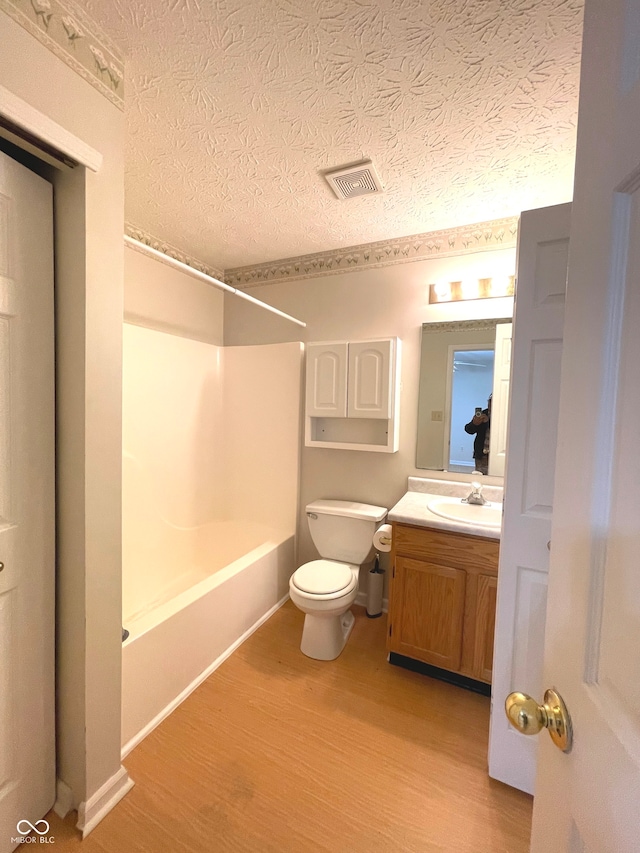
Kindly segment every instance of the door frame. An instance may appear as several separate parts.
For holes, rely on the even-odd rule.
[[[35,145],[31,147],[16,135],[8,141],[55,167],[50,172],[57,202],[54,206],[56,409],[56,799],[54,809],[60,817],[77,808],[79,829],[85,837],[134,785],[121,763],[120,738],[121,660],[120,619],[113,625],[114,637],[105,642],[105,623],[115,621],[109,606],[98,616],[95,587],[105,583],[104,570],[108,568],[108,578],[113,581],[115,551],[100,552],[100,543],[93,535],[103,527],[121,528],[120,514],[103,510],[121,506],[115,477],[99,492],[102,485],[96,459],[110,456],[95,444],[99,439],[95,424],[100,410],[107,411],[121,424],[121,411],[111,409],[116,371],[121,376],[121,362],[114,358],[106,390],[94,396],[93,424],[88,422],[87,391],[93,387],[90,362],[101,352],[106,356],[113,353],[121,338],[121,321],[116,336],[115,317],[121,314],[121,304],[110,294],[104,301],[104,317],[95,318],[101,276],[94,276],[99,263],[108,265],[117,295],[124,289],[120,265],[104,253],[92,228],[100,219],[98,207],[103,198],[113,205],[116,194],[123,196],[121,161],[112,156],[110,160],[74,133],[71,127],[62,126],[8,89],[0,85],[0,114],[21,130],[78,164],[74,169],[42,156]],[[102,679],[94,662],[99,656],[108,662],[110,681]],[[106,727],[104,723],[104,694],[109,696],[108,705],[118,709]],[[51,83],[43,77],[41,87],[46,104],[52,96]],[[115,238],[112,219],[105,239],[112,248]],[[113,338],[99,340],[107,326]],[[124,257],[122,230],[118,236]]]

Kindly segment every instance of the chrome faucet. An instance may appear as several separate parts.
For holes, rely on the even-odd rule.
[[[472,490],[468,496],[461,501],[470,504],[485,505],[487,501],[482,494],[482,483],[473,480],[472,485]]]

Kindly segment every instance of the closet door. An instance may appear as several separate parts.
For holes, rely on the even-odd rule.
[[[353,418],[388,419],[391,417],[391,385],[390,381],[393,350],[393,341],[389,339],[380,341],[349,344],[349,376],[348,399],[348,417]]]
[[[54,421],[53,250],[52,185],[0,152],[0,853],[7,853],[20,843],[11,841],[30,833],[29,824],[36,826],[35,840],[42,839],[45,823],[42,819],[55,799],[54,690],[54,592],[55,570],[54,533]]]

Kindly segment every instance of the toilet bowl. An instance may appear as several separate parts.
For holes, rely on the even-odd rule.
[[[292,575],[289,586],[291,600],[305,615],[301,651],[309,657],[319,660],[332,660],[338,657],[345,645],[355,620],[349,609],[356,599],[358,587],[359,566],[327,560],[317,560],[305,564]]]
[[[360,566],[373,553],[372,540],[376,527],[386,516],[386,508],[346,501],[324,500],[311,503],[306,508],[311,535],[323,559],[314,560],[304,564],[291,576],[289,585],[291,601],[305,614],[301,650],[306,656],[319,660],[334,660],[342,652],[356,619],[350,609],[357,596]]]

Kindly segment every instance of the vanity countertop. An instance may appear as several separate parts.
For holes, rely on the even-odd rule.
[[[470,484],[410,477],[408,487],[409,489],[403,497],[388,513],[387,520],[418,526],[433,528],[487,538],[500,539],[501,529],[442,517],[430,511],[428,505],[431,501],[440,497],[465,497],[471,489]],[[503,490],[500,486],[487,486],[482,489],[484,497],[491,502],[502,502]]]

